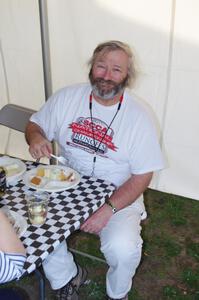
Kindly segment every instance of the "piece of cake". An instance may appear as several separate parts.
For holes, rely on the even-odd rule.
[[[50,174],[50,179],[53,180],[58,180],[59,182],[60,178],[60,172],[61,172],[59,168],[57,168],[49,170],[51,171]]]
[[[74,173],[72,172],[67,175],[65,174],[63,170],[61,170],[60,177],[60,181],[73,181],[75,178]]]
[[[44,177],[45,173],[45,169],[43,168],[38,168],[36,174],[36,176],[43,177]]]
[[[41,178],[40,178],[36,176],[35,176],[29,181],[33,184],[36,185],[40,185],[41,182]]]
[[[15,164],[11,164],[3,166],[3,167],[5,171],[7,176],[11,176],[18,173],[19,166],[17,165],[19,164],[14,163]]]
[[[45,168],[44,171],[44,177],[50,179],[51,175],[51,169],[49,168]]]

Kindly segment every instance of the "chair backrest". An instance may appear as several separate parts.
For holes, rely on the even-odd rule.
[[[8,104],[4,106],[3,106],[0,111],[0,124],[12,129],[14,129],[21,132],[25,132],[25,129],[31,115],[37,111],[28,108],[13,104]]]

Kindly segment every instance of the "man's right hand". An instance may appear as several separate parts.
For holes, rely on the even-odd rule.
[[[50,158],[50,156],[52,152],[52,145],[50,141],[46,138],[44,133],[42,129],[36,124],[32,122],[29,122],[26,129],[26,139],[29,145],[29,151],[33,158],[35,159],[39,159],[42,157],[46,157]]]
[[[50,154],[52,153],[52,144],[45,138],[39,134],[37,135],[39,136],[35,136],[33,140],[31,142],[29,146],[29,151],[32,156],[34,159],[38,159],[42,157],[46,157],[50,158]]]

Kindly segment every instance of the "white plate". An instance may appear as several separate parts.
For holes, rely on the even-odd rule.
[[[26,170],[26,166],[25,163],[18,159],[12,158],[7,156],[4,156],[0,157],[0,166],[5,167],[3,166],[8,166],[13,164],[17,164],[18,167],[14,173],[10,176],[6,176],[7,183],[9,184],[15,181],[17,181],[21,179],[21,177]]]
[[[18,229],[17,230],[17,233],[19,237],[24,236],[22,235],[26,232],[28,224],[27,223],[26,219],[18,213],[13,211],[10,211],[10,213],[15,221],[14,228]]]
[[[2,208],[2,209],[7,216],[14,229],[16,233],[19,237],[24,236],[22,235],[26,232],[28,224],[27,223],[26,219],[18,213],[11,210],[5,207]]]
[[[73,169],[70,168],[65,166],[57,165],[53,165],[45,166],[41,165],[36,168],[32,169],[24,174],[23,178],[25,185],[31,188],[41,191],[54,192],[58,192],[66,190],[75,187],[80,181],[81,177],[79,173]],[[44,177],[40,177],[41,179],[41,183],[40,185],[36,185],[32,183],[31,184],[31,179],[35,176],[36,176],[38,168],[53,169],[62,169],[66,174],[73,173],[75,177],[73,181],[60,181],[48,179]]]

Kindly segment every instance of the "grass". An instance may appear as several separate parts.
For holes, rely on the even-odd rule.
[[[142,224],[143,229],[142,234],[144,242],[142,260],[133,281],[133,288],[129,294],[129,300],[199,300],[199,201],[189,199],[169,194],[159,192],[149,189],[145,194],[145,202],[147,209],[148,217]],[[89,258],[78,255],[76,255],[76,260],[88,269],[89,273],[88,283],[80,289],[80,300],[104,300],[106,292],[105,289],[105,276],[107,269],[107,265],[100,261],[95,261]],[[69,241],[69,247],[85,252],[103,259],[103,257],[99,250],[99,240],[96,236],[78,232],[73,234]],[[18,285],[23,286],[28,292],[32,300],[38,300],[36,284],[34,276],[30,276],[19,281]],[[53,300],[53,295],[47,282],[47,300]]]

